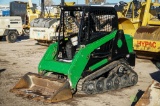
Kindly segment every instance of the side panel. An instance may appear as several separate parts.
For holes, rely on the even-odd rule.
[[[33,39],[38,40],[51,41],[58,36],[58,33],[55,32],[54,28],[45,28],[31,27],[30,30],[30,38]]]
[[[14,17],[10,16],[12,17],[0,17],[0,35],[7,35],[8,33],[8,31],[12,30],[16,31],[20,34],[22,34],[22,22],[21,17],[16,17],[12,16]]]
[[[133,37],[129,36],[131,35],[125,34],[125,40],[126,40],[129,52],[130,53],[134,52],[133,51]]]

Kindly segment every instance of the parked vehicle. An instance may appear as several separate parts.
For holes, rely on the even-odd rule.
[[[22,21],[21,17],[15,16],[9,16],[9,17],[7,16],[5,17],[0,17],[0,39],[1,41],[3,37],[6,37],[7,42],[12,43],[16,42],[18,36],[22,35],[23,32]]]

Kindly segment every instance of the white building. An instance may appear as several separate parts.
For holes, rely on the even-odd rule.
[[[0,5],[0,16],[2,16],[2,11],[5,10],[10,10],[9,5]]]

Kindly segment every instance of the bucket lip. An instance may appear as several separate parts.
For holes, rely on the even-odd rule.
[[[57,81],[63,83],[67,81],[67,79],[59,79],[52,77],[41,75],[37,73],[35,73],[29,72],[25,74],[24,77],[27,76],[34,76],[38,78],[46,79],[52,81]]]

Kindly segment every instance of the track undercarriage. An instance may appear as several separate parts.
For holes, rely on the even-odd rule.
[[[82,79],[81,78],[77,86],[78,92],[78,93],[82,93],[82,91],[87,94],[95,94],[104,92],[112,90],[120,89],[125,87],[132,86],[136,84],[138,80],[138,76],[136,72],[134,72],[132,68],[128,66],[128,64],[125,60],[121,59],[122,60],[115,61],[111,63],[110,64],[105,66],[97,71]]]

